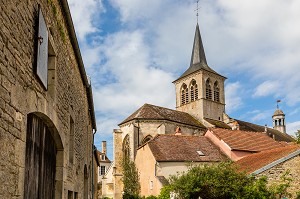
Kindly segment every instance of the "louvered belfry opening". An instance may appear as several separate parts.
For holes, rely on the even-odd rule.
[[[27,136],[26,143],[25,172],[24,195],[24,199],[55,199],[55,182],[56,160],[56,146],[52,135],[45,123],[40,118],[33,114],[29,114],[27,121]]]

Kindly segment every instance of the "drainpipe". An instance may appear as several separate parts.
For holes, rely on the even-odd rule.
[[[94,146],[94,137],[97,131],[94,129],[93,128],[93,132],[92,147],[92,172],[91,170],[92,174],[91,181],[92,188],[91,192],[92,190],[91,196],[92,194],[92,199],[94,199],[94,153],[96,149]]]

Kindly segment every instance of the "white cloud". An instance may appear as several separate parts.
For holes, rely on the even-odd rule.
[[[241,96],[242,96],[241,93],[243,93],[242,87],[240,83],[239,82],[235,82],[233,83],[229,83],[225,86],[226,108],[226,112],[229,113],[230,113],[240,108],[243,104]]]
[[[151,59],[149,56],[149,50],[147,46],[144,42],[143,33],[139,31],[132,32],[120,32],[110,36],[103,45],[103,54],[108,59],[104,66],[104,71],[109,73],[114,76],[115,81],[104,86],[100,86],[96,88],[94,93],[95,99],[96,110],[103,112],[119,113],[119,115],[128,115],[133,109],[138,107],[145,103],[151,103],[163,106],[174,107],[174,88],[171,82],[175,79],[171,74],[155,67],[151,66]]]
[[[287,123],[286,126],[286,132],[291,135],[295,135],[295,132],[297,132],[297,130],[300,130],[300,121],[296,121],[296,122]]]
[[[275,81],[266,81],[264,82],[257,87],[254,94],[254,97],[258,97],[267,96],[273,94],[278,90],[279,87],[280,89],[280,83]]]
[[[85,1],[79,0],[68,0],[71,12],[73,22],[75,27],[76,33],[79,39],[80,40],[84,40],[87,35],[87,34],[92,33],[99,31],[98,27],[96,27],[93,23],[93,19],[98,19],[99,12],[100,13],[105,11],[101,0],[83,0]]]

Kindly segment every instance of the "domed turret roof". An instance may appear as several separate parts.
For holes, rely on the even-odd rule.
[[[273,116],[278,115],[284,115],[283,111],[279,109],[276,109],[273,115]]]

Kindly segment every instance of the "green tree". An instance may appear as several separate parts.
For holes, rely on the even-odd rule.
[[[221,164],[199,166],[191,167],[187,173],[183,173],[179,175],[173,176],[170,179],[170,187],[180,198],[185,199],[198,199],[199,197],[203,198],[216,199],[227,199],[232,198],[241,199],[239,198],[256,199],[271,198],[271,192],[267,187],[267,179],[264,177],[256,179],[252,176],[248,176],[246,173],[238,172],[232,163],[219,163]]]
[[[138,198],[140,191],[140,186],[138,170],[136,167],[134,162],[130,160],[129,156],[127,156],[125,155],[122,162],[123,176],[122,180],[124,185],[124,190],[123,188],[124,194],[123,198]]]
[[[296,138],[296,143],[299,144],[300,144],[300,130],[297,130],[297,132],[295,132]]]

